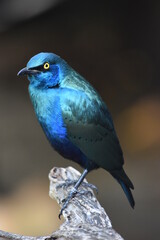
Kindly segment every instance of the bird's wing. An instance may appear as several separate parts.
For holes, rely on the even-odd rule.
[[[86,83],[89,85],[85,86],[86,90],[82,89],[68,88],[63,92],[63,97],[61,98],[61,102],[62,114],[65,126],[66,126],[69,140],[81,150],[85,154],[87,158],[95,163],[99,166],[107,170],[118,169],[122,167],[123,163],[123,156],[121,148],[116,134],[114,128],[111,116],[110,115],[105,104],[97,93],[88,82],[82,82],[85,80],[81,79],[82,84]],[[88,94],[89,90],[91,92]]]

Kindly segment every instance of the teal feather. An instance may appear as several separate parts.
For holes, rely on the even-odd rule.
[[[67,64],[68,63],[58,56],[52,53],[39,53],[30,59],[26,68],[20,71],[18,75],[26,74],[28,75],[29,85],[29,93],[38,120],[43,129],[44,133],[55,150],[59,152],[62,156],[78,163],[88,171],[101,167],[108,171],[115,177],[122,187],[132,207],[134,206],[134,200],[130,188],[133,189],[133,185],[123,169],[124,160],[122,151],[114,126],[112,118],[105,103],[95,89],[79,74]],[[49,68],[45,70],[44,66],[45,62],[49,64]]]

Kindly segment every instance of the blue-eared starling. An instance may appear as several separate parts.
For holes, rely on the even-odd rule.
[[[100,167],[106,170],[119,182],[127,197],[132,208],[134,207],[135,203],[130,189],[134,189],[133,185],[123,169],[124,160],[122,150],[114,127],[112,118],[105,103],[95,89],[78,73],[67,64],[67,62],[55,54],[43,52],[32,57],[28,62],[26,67],[19,71],[18,75],[27,75],[29,82],[29,94],[38,120],[47,138],[54,149],[65,158],[76,162],[84,168],[84,171],[81,176],[77,181],[68,197],[65,201],[60,214],[60,216],[72,197],[76,194],[78,188],[89,171]]]

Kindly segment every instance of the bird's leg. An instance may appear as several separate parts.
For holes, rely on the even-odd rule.
[[[89,170],[85,169],[80,177],[76,183],[73,188],[70,192],[68,196],[64,201],[64,203],[62,207],[59,215],[59,219],[60,219],[62,214],[64,210],[67,206],[68,205],[70,200],[74,197],[77,192],[78,188],[81,184],[86,176],[88,172],[88,171]]]

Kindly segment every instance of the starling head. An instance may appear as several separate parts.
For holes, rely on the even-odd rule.
[[[67,66],[68,66],[66,62],[57,55],[52,53],[46,53],[42,52],[32,57],[27,64],[27,66],[18,72],[18,75],[27,75],[29,80],[31,84],[37,87],[46,88],[50,88],[55,87],[59,84]]]

